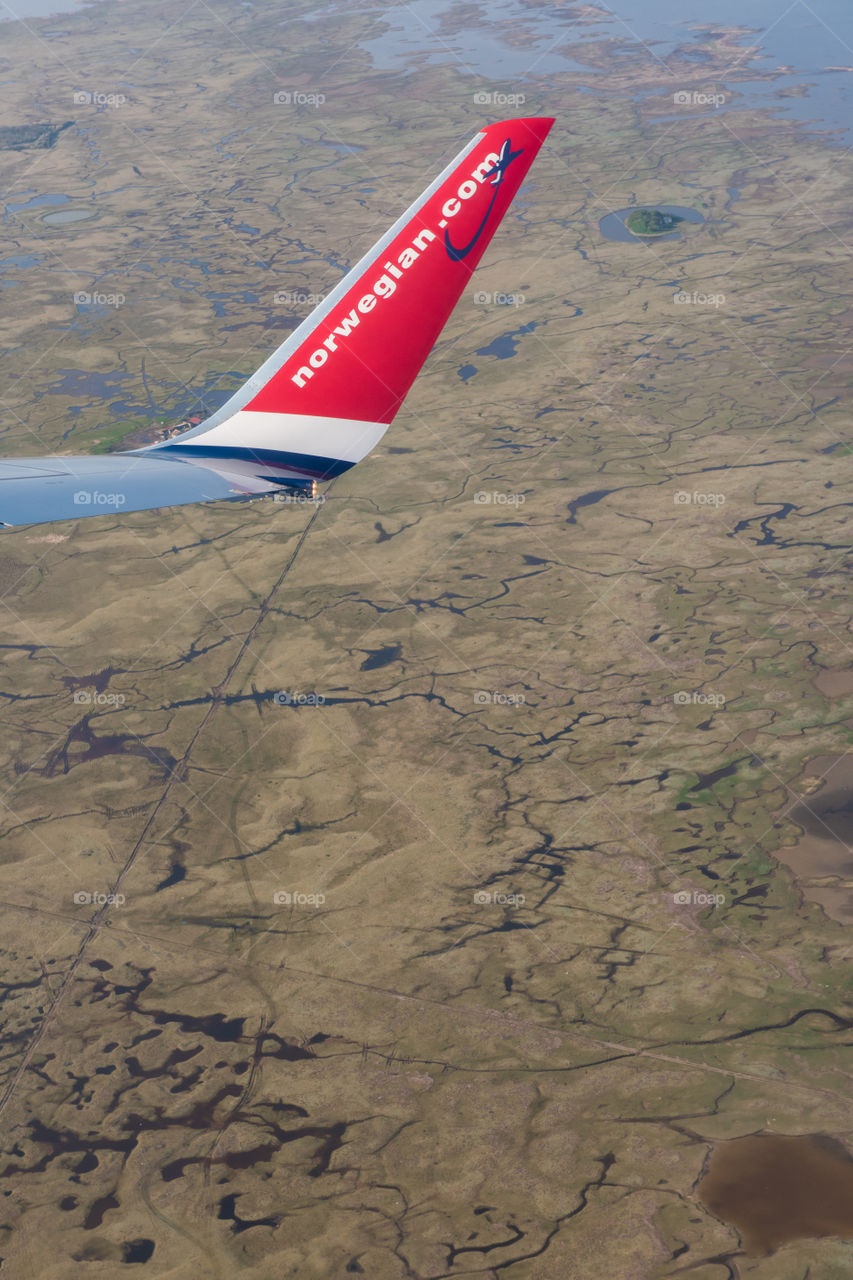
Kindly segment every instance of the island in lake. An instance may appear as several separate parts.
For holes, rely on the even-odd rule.
[[[638,209],[630,214],[625,222],[627,229],[633,234],[639,236],[652,236],[668,234],[676,228],[685,219],[677,215],[665,213],[655,209]]]

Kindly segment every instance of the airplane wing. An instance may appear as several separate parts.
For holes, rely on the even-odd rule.
[[[153,452],[110,455],[54,456],[0,460],[0,527],[10,528],[22,525],[156,508],[221,499],[232,499],[276,491],[282,487],[281,479],[262,476],[263,467],[248,467],[241,473],[237,465],[209,459],[204,467],[178,458],[165,457]]]
[[[204,422],[164,442],[143,449],[106,455],[0,459],[0,527],[236,498],[283,489],[310,489],[355,465],[378,443],[391,423],[553,124],[551,118],[523,118],[492,124],[481,130],[293,333],[219,410]]]

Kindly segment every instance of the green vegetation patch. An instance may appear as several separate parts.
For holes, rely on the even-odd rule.
[[[667,234],[677,228],[685,219],[679,216],[665,213],[655,209],[640,209],[631,213],[626,220],[626,226],[633,234],[641,236],[653,236]]]

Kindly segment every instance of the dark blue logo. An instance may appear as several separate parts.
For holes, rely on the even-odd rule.
[[[502,146],[497,163],[484,175],[484,180],[490,178],[494,189],[491,200],[479,227],[466,246],[457,249],[451,242],[449,232],[445,230],[445,247],[449,257],[454,261],[462,260],[470,253],[477,243],[490,215],[498,193],[503,182],[509,165],[519,156],[523,153],[524,147],[515,151],[511,151],[511,141],[508,137]]]

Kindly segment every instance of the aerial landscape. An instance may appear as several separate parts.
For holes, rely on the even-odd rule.
[[[4,731],[0,753],[0,896],[3,906],[0,1276],[62,1280],[70,1276],[548,1280],[840,1280],[853,1274],[853,980],[853,622],[846,468],[850,453],[853,21],[841,0],[637,0],[372,3],[13,0],[0,5],[0,300],[1,456],[115,455],[204,425],[481,128],[518,117],[554,117],[555,125],[391,427],[360,465],[312,489],[145,511],[120,510],[0,532]]]

